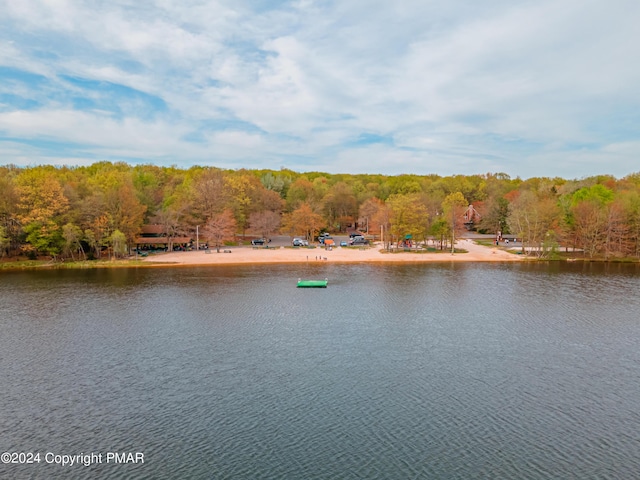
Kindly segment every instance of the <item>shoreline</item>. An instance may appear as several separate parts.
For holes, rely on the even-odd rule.
[[[208,255],[205,251],[173,252],[162,252],[149,257],[112,260],[52,262],[43,260],[13,261],[0,260],[0,273],[46,270],[81,270],[104,269],[188,267],[239,266],[321,264],[361,264],[396,265],[438,263],[502,263],[552,261],[569,262],[604,263],[640,264],[636,259],[591,259],[583,258],[541,259],[534,256],[522,255],[498,247],[476,244],[472,239],[462,239],[455,243],[460,251],[452,255],[450,251],[410,252],[382,252],[379,244],[364,250],[350,248],[334,247],[331,251],[320,248],[256,248],[245,246],[222,246],[220,254],[212,249]]]
[[[162,253],[142,259],[142,266],[191,266],[293,264],[352,263],[385,264],[472,262],[519,262],[526,261],[527,257],[508,252],[498,248],[479,245],[469,239],[457,241],[456,247],[467,251],[453,254],[447,251],[418,253],[414,252],[381,252],[377,246],[363,250],[350,248],[335,247],[331,250],[320,248],[305,249],[279,248],[223,247],[219,253],[212,249],[209,253],[202,251]]]

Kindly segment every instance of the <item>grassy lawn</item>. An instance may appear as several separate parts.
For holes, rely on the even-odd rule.
[[[382,254],[383,253],[396,254],[400,253],[423,254],[451,254],[451,249],[440,250],[433,248],[429,248],[427,249],[404,249],[380,250]],[[459,248],[455,248],[453,253],[468,253],[468,250]]]
[[[147,265],[140,260],[130,259],[109,260],[73,261],[60,261],[54,262],[50,260],[29,260],[17,258],[6,258],[0,261],[0,271],[17,270],[64,269],[82,269],[103,268],[126,267]]]

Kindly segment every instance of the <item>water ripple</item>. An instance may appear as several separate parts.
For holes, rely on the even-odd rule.
[[[605,269],[591,266],[451,265],[422,266],[291,266],[101,272],[58,272],[0,277],[3,299],[0,344],[3,413],[0,430],[4,450],[44,449],[78,453],[82,451],[145,451],[146,465],[67,470],[0,466],[0,476],[18,478],[281,478],[533,478],[632,478],[640,468],[640,382],[638,377],[640,325],[637,321],[639,274],[628,268]],[[296,290],[299,277],[330,278],[330,289]]]

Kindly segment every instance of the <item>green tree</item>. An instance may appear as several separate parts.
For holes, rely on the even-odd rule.
[[[81,241],[83,236],[82,230],[78,226],[71,223],[68,223],[63,226],[62,230],[62,234],[64,241],[65,251],[70,254],[73,260],[75,260],[74,253],[76,252],[80,253],[85,258],[85,253],[82,247]]]
[[[115,259],[125,257],[128,251],[127,239],[124,233],[117,229],[110,235],[110,241],[112,248]]]
[[[440,251],[445,249],[446,243],[446,239],[451,238],[451,222],[442,216],[438,216],[436,220],[432,222],[429,229],[429,233],[439,244]]]
[[[413,241],[426,240],[428,224],[428,214],[426,206],[421,201],[420,195],[416,194],[394,194],[389,197],[386,202],[391,211],[390,226],[390,232],[392,236],[392,241],[398,242],[403,240],[407,237],[414,239]]]
[[[455,238],[459,236],[464,230],[464,213],[468,207],[468,202],[460,191],[447,195],[442,203],[443,213],[443,218],[450,222],[451,228],[451,248],[453,253],[455,243]]]
[[[87,244],[92,251],[89,252],[89,259],[91,260],[99,257],[101,248],[99,243],[95,237],[95,233],[92,229],[88,229],[84,231],[84,237]]]
[[[490,198],[484,206],[481,220],[478,226],[478,230],[490,233],[505,232],[508,226],[507,219],[509,212],[509,203],[507,199],[503,197],[496,198]]]
[[[7,234],[6,235],[6,230],[4,226],[0,225],[0,258],[5,256],[5,255],[8,251],[10,244],[10,240]]]

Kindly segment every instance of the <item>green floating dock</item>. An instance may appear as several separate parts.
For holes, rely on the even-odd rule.
[[[299,288],[326,288],[328,283],[328,279],[320,280],[304,280],[298,279],[297,286]]]

